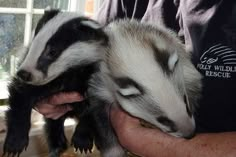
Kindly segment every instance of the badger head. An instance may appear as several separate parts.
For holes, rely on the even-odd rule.
[[[196,95],[189,95],[188,90],[195,86],[188,83],[190,87],[186,87],[186,79],[193,84],[195,83],[191,80],[196,80],[196,84],[200,82],[200,75],[193,66],[190,61],[190,57],[186,54],[182,44],[173,33],[168,30],[147,24],[143,24],[135,21],[121,21],[110,24],[106,31],[109,35],[111,44],[111,48],[107,59],[110,72],[109,76],[110,76],[114,83],[114,93],[116,93],[116,98],[121,107],[132,115],[138,117],[175,136],[182,137],[191,137],[195,130],[195,123],[193,115],[193,102],[189,102],[189,97],[197,97],[199,90],[198,88],[192,90],[196,90]],[[184,67],[188,67],[186,72]]]
[[[43,17],[39,21],[36,27],[33,38],[28,50],[27,54],[20,65],[18,70],[17,75],[20,79],[27,83],[35,85],[42,85],[47,83],[54,79],[64,72],[71,68],[86,65],[95,62],[99,61],[102,57],[103,48],[107,41],[107,37],[103,32],[99,24],[92,20],[73,13],[60,12],[56,10],[52,10],[50,11],[46,11]]]

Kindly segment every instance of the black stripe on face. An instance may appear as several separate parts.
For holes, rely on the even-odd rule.
[[[190,105],[188,100],[187,95],[184,95],[184,101],[186,105],[186,110],[190,118],[191,116],[192,118],[193,114],[192,109]]]
[[[132,87],[138,90],[140,92],[142,96],[144,93],[144,88],[132,79],[127,77],[123,77],[119,78],[113,78],[113,79],[117,85],[118,85],[120,89],[127,89],[131,87]],[[125,96],[118,91],[118,94],[122,96],[122,97],[129,98],[133,98],[139,96],[140,94],[130,94],[132,95]]]
[[[101,41],[101,43],[105,45],[108,41],[108,37],[106,35],[102,30],[103,29],[96,29],[91,27],[87,25],[84,25],[80,22],[84,21],[88,21],[95,22],[95,21],[88,19],[84,17],[80,17],[71,20],[65,23],[61,26],[60,26],[56,32],[48,41],[41,55],[38,60],[36,68],[41,71],[45,74],[47,73],[47,70],[51,63],[55,62],[63,52],[66,49],[73,44],[77,42],[85,42],[87,41],[92,43],[92,41]]]
[[[177,130],[176,126],[173,121],[168,118],[164,116],[159,116],[161,117],[157,117],[156,120],[163,125],[169,128],[170,130],[167,132],[176,132]]]
[[[168,74],[169,75],[173,72],[169,69],[168,62],[170,55],[170,54],[163,51],[164,50],[159,50],[154,43],[150,42],[152,43],[150,43],[152,50],[153,48],[154,54],[155,59],[157,62],[161,67],[164,73]]]

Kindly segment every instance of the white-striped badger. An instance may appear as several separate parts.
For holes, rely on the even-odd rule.
[[[108,88],[114,94],[115,100],[122,108],[132,115],[140,118],[148,122],[166,132],[174,136],[188,138],[194,136],[195,124],[193,113],[201,92],[201,76],[192,63],[191,64],[190,54],[187,54],[183,46],[180,41],[173,32],[163,27],[150,24],[141,23],[134,20],[121,20],[110,23],[105,29],[106,34],[109,36],[109,49],[107,50],[104,69],[102,70],[105,74],[99,76],[107,76],[100,79],[94,79],[94,82],[89,84],[94,84],[94,92],[93,96],[102,97],[109,95],[105,100],[107,100],[111,97],[102,86],[98,86],[100,80],[105,80],[103,84],[104,88]]]
[[[98,23],[92,20],[73,13],[63,13],[56,10],[52,10],[46,12],[37,25],[35,31],[34,36],[28,50],[19,67],[17,74],[13,79],[9,86],[9,109],[6,114],[7,126],[7,133],[4,145],[4,153],[13,156],[18,155],[27,147],[29,139],[30,121],[30,117],[31,111],[35,104],[41,100],[46,99],[52,95],[59,92],[76,91],[80,92],[86,98],[88,85],[88,81],[92,74],[98,70],[99,63],[103,58],[108,42],[108,38],[101,28]],[[116,139],[113,135],[112,130],[108,128],[109,124],[108,118],[106,112],[105,103],[90,111],[90,106],[87,99],[82,102],[69,104],[74,107],[74,111],[68,113],[64,116],[56,120],[49,119],[45,118],[45,130],[49,147],[49,157],[59,157],[61,153],[67,148],[67,141],[64,132],[64,120],[69,116],[74,116],[78,118],[79,122],[75,130],[71,141],[73,146],[83,152],[91,151],[94,139],[102,154],[109,149],[116,145]],[[102,134],[96,131],[98,127],[104,128]],[[106,138],[108,133],[111,138]],[[123,155],[117,153],[117,157]]]

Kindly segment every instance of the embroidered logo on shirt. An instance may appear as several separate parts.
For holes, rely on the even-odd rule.
[[[200,58],[200,63],[197,64],[197,68],[201,71],[203,72],[206,77],[225,78],[231,78],[234,72],[235,74],[236,72],[236,51],[231,48],[231,47],[221,44],[218,44],[211,47],[204,52]]]

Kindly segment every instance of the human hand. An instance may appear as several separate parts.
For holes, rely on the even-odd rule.
[[[110,113],[110,117],[112,125],[115,131],[119,141],[121,145],[129,151],[139,156],[156,156],[156,153],[153,151],[151,146],[155,146],[153,149],[156,150],[156,147],[159,147],[161,149],[162,146],[159,145],[156,139],[156,138],[161,137],[161,139],[168,139],[169,135],[164,134],[163,132],[158,129],[148,128],[142,126],[139,119],[131,116],[129,114],[122,110],[118,108],[112,108]]]
[[[115,131],[119,141],[121,145],[129,151],[138,155],[142,155],[137,151],[139,150],[138,145],[139,144],[141,144],[140,148],[142,145],[140,141],[141,138],[142,140],[143,130],[144,128],[141,126],[140,121],[140,120],[136,118],[131,116],[127,113],[119,108],[115,108],[117,107],[113,108],[112,107],[110,114],[110,119],[113,127]],[[142,134],[141,135],[141,136],[138,135]],[[141,150],[144,148],[140,149]]]
[[[54,95],[48,99],[43,100],[40,102],[36,104],[35,109],[37,111],[44,116],[44,117],[53,119],[55,120],[59,118],[67,112],[72,110],[71,106],[67,105],[67,103],[79,102],[83,100],[83,97],[77,92],[69,92],[67,93],[61,93]]]

